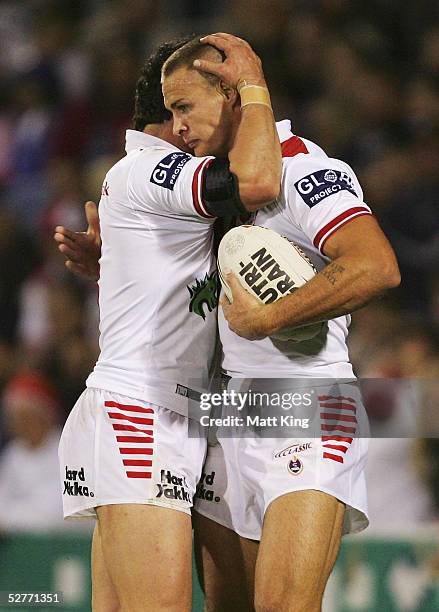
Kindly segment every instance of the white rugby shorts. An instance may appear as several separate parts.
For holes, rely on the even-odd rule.
[[[354,435],[360,431],[368,432],[367,417],[356,385],[342,385],[343,395],[335,395],[320,387],[314,389],[315,404],[313,412],[321,421],[321,435],[317,437],[276,438],[250,437],[223,437],[218,434],[218,443],[208,447],[206,460],[196,495],[194,509],[202,515],[234,531],[243,537],[260,541],[265,512],[270,504],[280,496],[296,491],[311,490],[321,491],[333,496],[345,504],[346,510],[342,534],[357,533],[368,526],[366,485],[364,471],[367,458],[368,438]]]
[[[60,473],[61,477],[64,518],[75,518],[96,516],[95,510],[97,506],[116,504],[145,504],[167,507],[190,514],[197,482],[200,476],[206,452],[206,441],[202,434],[198,437],[188,438],[188,418],[162,407],[115,393],[88,387],[77,401],[68,418],[63,430],[59,447]]]

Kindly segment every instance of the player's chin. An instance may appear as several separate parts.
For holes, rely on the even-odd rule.
[[[222,157],[219,147],[214,142],[198,140],[195,144],[194,149],[194,155],[198,157],[207,156],[211,156]]]
[[[205,146],[205,144],[200,142],[200,143],[195,144],[197,145],[193,148],[193,153],[196,157],[200,157],[205,156],[210,154],[208,151],[208,147]]]

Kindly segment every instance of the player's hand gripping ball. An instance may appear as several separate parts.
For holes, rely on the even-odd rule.
[[[218,266],[221,283],[227,297],[232,303],[232,292],[226,280],[224,270],[233,272],[244,289],[264,304],[269,304],[293,292],[315,276],[317,271],[307,256],[299,247],[274,231],[270,229],[258,226],[243,225],[232,229],[225,234],[219,246],[218,259]],[[300,327],[286,327],[270,337],[275,339],[299,342],[313,338],[321,331],[325,323],[318,323]]]

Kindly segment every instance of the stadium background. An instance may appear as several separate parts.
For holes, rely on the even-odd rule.
[[[401,379],[426,378],[433,384],[439,373],[439,277],[435,267],[439,259],[439,4],[432,0],[253,0],[214,1],[210,0],[25,0],[18,2],[2,0],[0,8],[0,394],[21,371],[42,373],[58,392],[60,423],[65,419],[95,361],[97,341],[96,287],[73,278],[65,269],[51,236],[57,223],[83,230],[83,201],[98,198],[104,173],[124,152],[124,131],[131,123],[134,84],[144,57],[161,41],[179,34],[227,31],[245,37],[262,57],[277,118],[291,118],[295,132],[320,144],[332,156],[344,159],[355,169],[369,202],[396,249],[404,281],[398,291],[355,314],[350,341],[352,358],[359,376]],[[400,439],[397,449],[380,439],[370,470],[376,519],[369,534],[345,544],[327,610],[439,610],[439,555],[436,550],[439,495],[438,451],[436,441]],[[8,508],[7,490],[1,488],[1,464],[9,439],[5,411],[0,408],[0,590],[11,589],[46,590],[60,584],[70,595],[70,610],[84,609],[88,586],[84,565],[88,551],[89,529],[73,533],[56,523],[36,530],[31,489],[22,494],[29,511],[22,525],[9,528],[1,513]],[[370,416],[380,422],[398,418],[405,405],[395,384],[378,391]],[[398,475],[392,480],[400,487],[388,487],[391,472]],[[406,508],[397,521],[392,520],[398,508]]]

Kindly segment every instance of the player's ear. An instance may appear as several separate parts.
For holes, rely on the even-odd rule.
[[[219,80],[218,87],[221,94],[226,100],[228,102],[232,104],[232,106],[235,104],[239,97],[237,91],[232,87],[231,87],[223,81]]]

